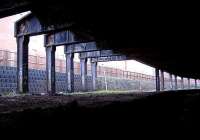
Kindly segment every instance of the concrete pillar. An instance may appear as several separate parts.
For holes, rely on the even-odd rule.
[[[87,76],[87,58],[80,58],[80,63],[81,75],[81,79],[82,91],[87,91],[87,84],[86,82],[87,78],[86,80]]]
[[[66,72],[67,76],[66,74],[67,80],[67,88],[68,92],[74,92],[74,61],[73,63],[74,57],[74,53],[66,53]]]
[[[56,79],[55,78],[55,56],[56,46],[48,46],[50,47],[46,47],[46,66],[47,82],[47,93],[50,95],[55,95],[56,91],[55,86]]]
[[[91,62],[91,66],[92,78],[92,85],[94,92],[96,89],[96,85],[97,71],[97,62]]]
[[[197,89],[197,79],[195,79],[195,89]]]
[[[21,94],[27,93],[29,92],[28,85],[28,48],[29,40],[29,36],[20,36],[22,37],[17,37],[17,92]]]
[[[170,85],[170,89],[173,90],[173,83],[172,74],[169,74]]]
[[[165,83],[164,78],[164,72],[165,71],[161,70],[161,80],[160,78],[161,84],[161,91],[164,91],[165,88],[164,81]]]
[[[157,68],[155,69],[156,83],[156,90],[157,92],[160,91],[160,82],[159,69]]]
[[[190,89],[190,78],[188,78],[188,89]]]
[[[174,89],[177,90],[178,88],[177,77],[178,76],[174,75],[175,84]]]
[[[184,80],[182,76],[181,79],[181,89],[184,89]]]

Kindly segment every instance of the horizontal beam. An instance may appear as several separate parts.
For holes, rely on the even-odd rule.
[[[50,46],[55,45],[53,46],[69,45],[84,43],[93,42],[91,41],[95,40],[90,37],[86,38],[88,39],[84,38],[76,37],[78,36],[71,31],[60,31],[62,32],[53,33],[45,35],[44,40],[45,40],[44,43],[45,46]]]
[[[23,17],[17,21],[15,23],[15,37],[20,36],[28,35],[31,36],[45,34],[49,33],[53,33],[61,31],[65,29],[67,30],[68,29],[74,24],[69,22],[56,25],[50,25],[42,24],[36,16],[31,13]]]
[[[91,62],[102,62],[115,61],[123,61],[129,59],[124,55],[118,55],[120,56],[115,55],[117,56],[107,56],[101,57],[91,58]]]
[[[121,54],[112,53],[114,52],[111,50],[100,50],[98,51],[85,52],[81,52],[79,56],[79,58],[90,58],[101,57],[112,56],[116,56]]]
[[[64,49],[66,50],[64,50],[66,54],[69,53],[74,53],[87,52],[92,51],[96,51],[100,50],[96,47],[96,43],[94,42],[90,42],[88,43],[84,43],[72,45],[66,45]]]

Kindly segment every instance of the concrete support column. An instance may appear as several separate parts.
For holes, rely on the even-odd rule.
[[[164,71],[162,69],[161,71],[161,80],[160,78],[161,82],[161,91],[164,91],[165,87],[164,75]]]
[[[87,78],[86,80],[87,76],[87,58],[80,58],[80,63],[81,75],[81,79],[82,91],[87,91],[87,84],[86,82]]]
[[[172,74],[169,74],[170,87],[171,90],[173,90],[173,83]]]
[[[67,88],[68,92],[74,92],[74,61],[73,63],[74,57],[74,53],[66,53],[66,72],[67,76],[66,74],[67,80]]]
[[[184,89],[184,80],[182,76],[181,79],[181,89]]]
[[[157,92],[160,91],[160,82],[159,69],[157,67],[155,70],[156,84],[156,90]]]
[[[56,46],[48,46],[50,47],[46,47],[46,66],[47,82],[47,93],[50,95],[55,95],[56,91],[55,86],[56,79],[55,78],[55,56]]]
[[[175,85],[174,89],[177,90],[178,89],[177,76],[175,74],[174,79],[175,77],[174,81],[175,79]]]
[[[188,89],[190,89],[190,78],[188,78]]]
[[[94,92],[96,90],[96,86],[97,72],[97,62],[91,62],[91,66],[92,78],[92,85]]]
[[[195,89],[197,89],[197,79],[195,79]]]
[[[21,94],[26,93],[30,92],[29,91],[28,86],[29,88],[28,83],[28,48],[29,40],[29,36],[20,36],[22,37],[17,37],[17,92]]]

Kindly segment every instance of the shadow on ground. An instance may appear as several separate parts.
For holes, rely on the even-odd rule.
[[[86,96],[82,95],[70,96],[55,96],[51,97],[45,96],[26,96],[24,97],[0,98],[0,127],[2,130],[11,129],[19,129],[17,130],[25,129],[38,131],[41,130],[57,130],[61,129],[66,132],[73,131],[75,132],[80,131],[104,133],[110,132],[119,133],[123,131],[127,133],[133,133],[135,129],[141,131],[172,130],[186,130],[199,126],[199,118],[200,90],[191,90],[189,91],[180,91],[164,92],[154,95],[146,96],[144,97],[133,94],[124,94],[95,96],[91,95]]]

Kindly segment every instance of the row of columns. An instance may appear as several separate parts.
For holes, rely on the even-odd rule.
[[[156,86],[156,91],[164,91],[165,89],[165,83],[164,76],[164,72],[163,70],[159,70],[157,67],[155,70]],[[173,89],[177,90],[178,88],[178,82],[177,77],[178,76],[174,75],[174,85],[173,82],[172,74],[169,74],[170,87],[173,91]],[[181,89],[184,89],[184,80],[182,76],[181,79]],[[188,78],[188,89],[190,89],[190,78]],[[195,78],[195,88],[197,88],[197,81]]]
[[[26,36],[23,36],[17,37],[17,87],[17,91],[20,93],[27,93],[29,92],[28,85],[28,52],[29,36],[24,35]],[[56,79],[55,78],[55,56],[56,46],[49,46],[47,47],[46,48],[46,63],[47,89],[47,93],[51,95],[55,94],[56,91],[55,86]],[[65,53],[66,57],[66,74],[67,80],[66,78],[68,92],[73,92],[74,90],[74,63],[73,61],[74,57],[74,53]],[[82,91],[87,91],[87,58],[80,58],[81,79],[82,87]],[[164,72],[163,70],[160,71],[160,73],[158,68],[155,69],[156,77],[156,91],[164,90],[165,87]],[[96,90],[97,67],[97,62],[93,62],[91,63],[92,75],[92,84],[93,90]],[[173,85],[172,74],[170,74],[170,83],[171,89],[175,89],[176,90],[178,89],[177,82],[177,76],[174,77],[175,85]],[[182,77],[181,79],[181,84],[182,90],[184,87],[184,82]],[[188,88],[190,88],[190,80],[188,77]],[[195,86],[197,89],[197,82],[195,79]]]
[[[29,36],[20,36],[22,37],[17,37],[17,89],[18,93],[20,93],[24,94],[29,92],[28,83],[28,52]],[[53,96],[56,92],[55,85],[56,87],[56,79],[55,72],[56,74],[55,67],[55,56],[56,46],[49,46],[45,48],[46,50],[46,66],[47,86],[47,93]],[[66,78],[67,84],[67,88],[68,92],[74,92],[74,61],[73,63],[74,57],[74,53],[65,53],[66,59],[66,74],[67,80]],[[80,58],[81,79],[82,89],[82,91],[87,91],[87,58]],[[92,74],[92,84],[93,90],[96,90],[97,67],[97,62],[91,62]]]

